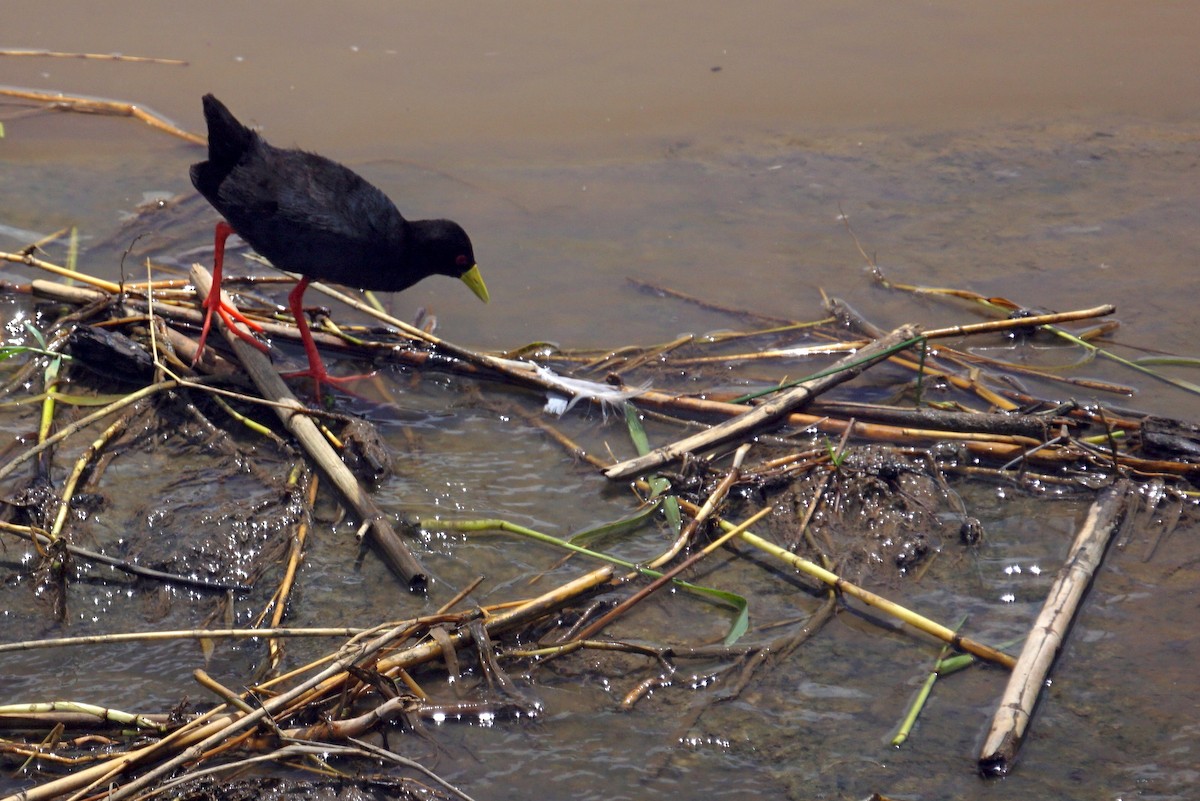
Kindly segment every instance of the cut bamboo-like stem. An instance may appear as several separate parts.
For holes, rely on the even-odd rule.
[[[259,390],[268,399],[277,402],[273,407],[280,420],[330,480],[342,498],[364,522],[369,523],[369,540],[388,566],[405,580],[413,591],[424,591],[428,577],[427,572],[397,533],[382,511],[334,451],[304,407],[293,395],[267,357],[222,325],[220,329]],[[195,264],[191,271],[191,279],[203,297],[212,289],[209,271]],[[227,295],[223,300],[231,302]]]
[[[1033,708],[1055,657],[1061,649],[1066,633],[1084,594],[1124,513],[1132,488],[1129,480],[1121,480],[1102,493],[1093,504],[1051,589],[1018,659],[994,718],[979,759],[980,772],[987,776],[1002,776],[1008,773],[1016,756],[1031,718]]]

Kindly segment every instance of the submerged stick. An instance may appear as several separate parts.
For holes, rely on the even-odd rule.
[[[780,421],[792,410],[819,394],[858,375],[873,364],[890,356],[897,346],[917,336],[917,327],[906,324],[865,347],[860,351],[839,361],[821,377],[808,381],[732,419],[666,446],[658,448],[643,456],[618,463],[603,472],[607,477],[614,480],[629,478],[681,458],[684,454],[714,447]]]
[[[1093,504],[1050,591],[1012,673],[979,757],[980,772],[987,777],[1007,775],[1016,756],[1031,718],[1033,708],[1055,657],[1061,649],[1067,630],[1077,610],[1081,599],[1123,515],[1132,491],[1132,484],[1127,479],[1119,481],[1101,494]]]

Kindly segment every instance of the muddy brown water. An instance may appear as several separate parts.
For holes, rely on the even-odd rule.
[[[725,304],[798,320],[820,316],[820,289],[846,299],[877,324],[974,322],[977,313],[961,305],[914,299],[873,286],[841,214],[891,279],[1007,297],[1024,305],[1062,310],[1115,302],[1123,355],[1194,354],[1200,242],[1200,16],[1188,4],[1051,4],[860,3],[432,4],[286,4],[6,3],[5,46],[184,58],[186,66],[0,57],[0,84],[135,101],[199,131],[201,93],[212,90],[277,145],[300,145],[347,162],[386,190],[408,216],[450,215],[470,230],[494,301],[486,308],[452,282],[433,278],[390,301],[401,318],[431,306],[446,337],[474,348],[505,349],[544,339],[569,347],[618,346],[740,326],[740,320],[632,289],[629,275]],[[1198,549],[1194,529],[1179,531],[1152,553],[1143,539],[1111,552],[1055,672],[1014,775],[994,783],[974,776],[974,757],[1004,680],[997,671],[974,670],[945,683],[909,744],[897,751],[885,742],[932,654],[930,647],[848,613],[675,744],[672,720],[689,698],[684,679],[627,714],[613,711],[626,686],[607,677],[650,668],[586,657],[537,676],[546,711],[538,721],[438,727],[442,754],[419,754],[477,798],[642,798],[667,792],[686,797],[860,798],[876,791],[898,798],[1192,798],[1198,782],[1195,608]],[[140,233],[139,251],[182,266],[205,255],[214,216],[194,202],[168,218],[137,210],[151,198],[191,192],[186,168],[202,151],[125,119],[65,114],[12,117],[6,104],[0,162],[0,248],[14,251],[36,234],[75,224],[83,237],[82,268],[114,279],[122,251]],[[630,501],[522,424],[473,404],[457,379],[410,383],[398,407],[350,404],[379,423],[404,461],[377,496],[390,512],[503,518],[562,534],[628,515]],[[999,486],[956,486],[989,529],[986,547],[967,555],[950,546],[928,580],[891,587],[913,605],[951,622],[965,613],[988,642],[1024,636],[1088,498],[1030,499]],[[179,433],[152,432],[114,466],[88,537],[110,543],[208,528],[250,550],[268,537],[244,522],[263,487]],[[155,712],[197,695],[190,672],[206,663],[196,647],[176,644],[0,655],[7,701],[67,698]],[[24,571],[30,555],[12,539],[4,549],[3,639],[194,626],[212,599],[184,591],[136,589],[97,570],[72,590],[70,624],[58,627]],[[289,621],[296,625],[365,624],[422,611],[370,557],[358,563],[345,547],[354,525],[326,523],[315,531],[304,584]],[[525,595],[523,578],[546,568],[557,554],[510,538],[430,535],[421,552],[449,584],[488,574],[481,602]],[[1074,371],[1136,387],[1135,397],[1103,400],[1195,420],[1195,397],[1101,360]],[[811,613],[815,600],[747,565],[731,565],[727,580],[754,598],[756,622]],[[627,631],[668,629],[696,642],[720,637],[728,618],[717,608],[667,597]],[[220,646],[206,668],[239,686],[261,654],[252,646]],[[1074,350],[991,341],[988,352],[1043,365],[1077,361]],[[573,411],[563,426],[594,447],[625,440],[610,420]],[[32,308],[8,297],[0,308],[11,339]],[[0,426],[13,435],[31,430],[32,411],[4,410]],[[211,482],[179,473],[179,453],[211,467]],[[756,376],[798,375],[803,363],[755,370]],[[667,751],[670,768],[651,778],[643,766]],[[291,644],[294,660],[322,652],[320,644]],[[5,265],[6,280],[29,280],[29,271]],[[653,553],[657,533],[628,545]]]

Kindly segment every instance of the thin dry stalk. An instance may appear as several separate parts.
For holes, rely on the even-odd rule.
[[[490,637],[529,623],[610,581],[613,573],[611,566],[605,566],[581,576],[530,600],[515,603],[508,608],[489,613],[484,621],[484,627]],[[444,643],[431,637],[422,642],[391,655],[380,657],[373,667],[381,674],[393,677],[415,666],[441,658],[446,643],[456,649],[474,642],[466,626],[460,626],[449,634]],[[352,677],[347,673],[334,675],[300,695],[296,695],[287,707],[279,708],[277,718],[282,718],[323,700],[336,697],[345,692]],[[431,624],[451,620],[457,623],[463,623],[464,615],[443,616],[411,621],[405,637],[396,638],[400,642],[418,631],[418,622],[428,632]],[[259,690],[277,683],[284,677],[261,684]]]
[[[272,599],[271,624],[273,628],[279,627],[283,619],[299,567],[303,559],[309,526],[307,518],[303,518],[297,522],[296,529],[290,543],[289,552],[284,574]],[[283,659],[283,646],[277,639],[271,638],[268,642],[268,660],[271,672],[277,670]],[[305,500],[306,509],[311,510],[314,506],[319,485],[319,476],[312,474],[307,488]]]
[[[56,540],[61,534],[67,518],[76,488],[84,472],[102,449],[120,433],[124,431],[129,421],[136,413],[136,409],[131,409],[108,426],[85,450],[77,459],[63,487],[55,520],[48,534],[52,540]]]
[[[672,560],[693,538],[698,528],[713,514],[726,497],[730,489],[740,477],[742,464],[751,445],[747,443],[739,447],[735,453],[731,467],[697,512],[683,528],[671,547],[664,553],[649,563],[650,568],[656,569]]]
[[[1061,323],[1110,315],[1116,312],[1115,306],[1106,304],[1095,308],[1004,319],[972,324],[946,327],[923,332],[926,338],[931,339],[989,333],[1046,325],[1055,325]]]

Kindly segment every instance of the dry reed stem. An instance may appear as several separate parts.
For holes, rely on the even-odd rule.
[[[484,621],[485,631],[492,636],[530,622],[611,580],[613,571],[611,566],[604,566],[574,579],[535,598],[517,602],[510,607],[488,615]],[[375,670],[384,675],[396,675],[413,667],[443,657],[445,643],[432,638],[396,653],[379,657],[374,666]],[[280,709],[277,718],[287,716],[321,700],[344,692],[351,677],[348,673],[331,676],[304,693],[296,696],[288,706]],[[463,626],[448,634],[446,642],[456,648],[473,643],[470,633]],[[461,621],[463,616],[434,616],[432,622],[450,619]],[[409,636],[418,630],[414,620],[408,631]]]
[[[42,49],[0,49],[0,56],[9,57],[37,57],[94,60],[113,61],[135,63],[148,63],[160,65],[179,66],[188,66],[188,61],[167,58],[134,56],[115,53],[62,52]]]
[[[709,544],[658,577],[607,612],[575,635],[572,639],[587,640],[593,637],[611,623],[655,592],[672,582],[683,572],[689,569],[732,538],[741,534],[772,511],[773,507],[768,505],[744,521],[738,524]]]
[[[75,495],[76,487],[84,472],[103,448],[125,429],[132,416],[136,413],[137,409],[130,409],[106,428],[77,458],[71,471],[63,485],[54,522],[48,534],[52,541],[60,536],[70,510],[71,500]]]
[[[288,556],[283,576],[272,598],[273,607],[271,617],[271,628],[279,627],[287,608],[298,570],[304,555],[309,523],[308,518],[301,518],[291,539]],[[276,671],[283,658],[282,644],[272,637],[268,642],[268,658],[271,672]],[[319,476],[311,473],[305,499],[305,508],[311,512],[315,504],[319,481]]]
[[[57,275],[81,282],[111,294],[120,293],[121,285],[83,273],[63,267],[36,257],[27,252],[22,253],[0,252],[0,260],[30,266]],[[94,300],[96,296],[89,296],[89,300]]]
[[[944,327],[923,332],[926,339],[935,339],[956,336],[966,336],[983,333],[991,333],[1016,329],[1055,325],[1060,323],[1106,316],[1115,313],[1116,307],[1110,304],[1105,304],[1100,306],[1081,310],[1033,315],[1027,317],[1009,318],[972,324]]]

